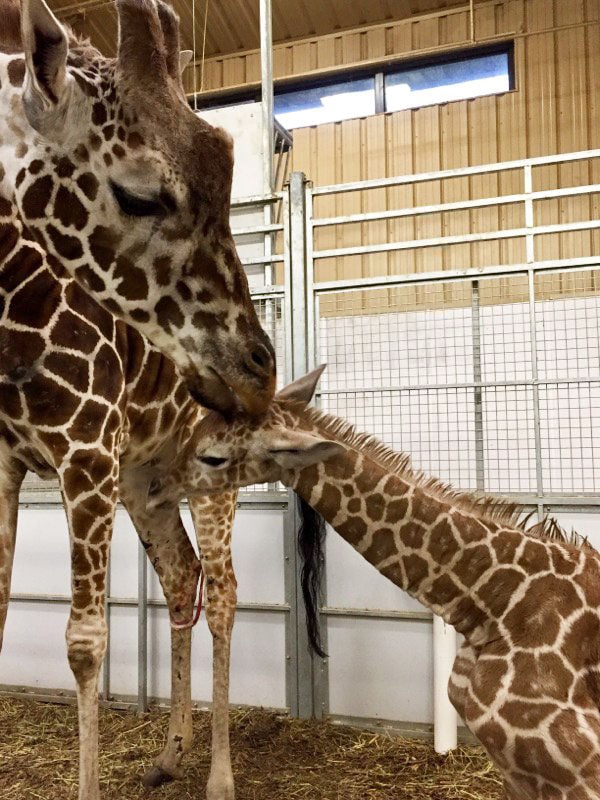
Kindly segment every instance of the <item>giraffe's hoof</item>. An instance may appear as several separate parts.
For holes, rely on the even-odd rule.
[[[156,766],[152,766],[144,775],[142,778],[142,784],[148,788],[154,788],[173,781],[176,776],[167,772],[160,767]]]

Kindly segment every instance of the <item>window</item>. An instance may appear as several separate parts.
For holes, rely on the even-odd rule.
[[[275,93],[274,102],[274,112],[277,119],[285,128],[290,129],[344,120],[349,118],[367,116],[375,114],[375,82],[373,77],[365,79],[357,79],[283,93]]]
[[[505,92],[510,89],[510,74],[509,53],[505,52],[463,59],[442,64],[430,65],[420,68],[387,73],[384,78],[385,104],[385,111],[394,111]]]
[[[387,111],[394,111],[505,92],[513,88],[513,45],[505,44],[486,51],[463,53],[418,63],[395,65],[361,74],[343,81],[333,78],[318,84],[286,90],[276,88],[274,102],[275,116],[284,127],[290,129],[366,116]]]

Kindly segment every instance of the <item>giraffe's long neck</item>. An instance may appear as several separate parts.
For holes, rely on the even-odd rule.
[[[494,636],[503,596],[510,597],[510,566],[499,569],[490,540],[497,524],[481,520],[452,505],[449,499],[436,496],[436,492],[386,468],[368,455],[351,448],[322,464],[304,469],[294,474],[290,481],[293,488],[329,522],[334,529],[385,576],[455,627],[474,644],[484,643]],[[514,532],[516,536],[527,538],[523,533]]]

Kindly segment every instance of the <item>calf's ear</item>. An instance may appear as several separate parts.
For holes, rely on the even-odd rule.
[[[326,363],[320,366],[289,384],[280,390],[276,395],[276,399],[281,400],[291,400],[300,401],[308,404],[313,398],[317,384],[322,374],[326,367]]]
[[[268,445],[268,456],[284,469],[300,469],[329,459],[345,451],[345,447],[340,443],[326,439],[310,433],[301,431],[283,431],[278,433]]]

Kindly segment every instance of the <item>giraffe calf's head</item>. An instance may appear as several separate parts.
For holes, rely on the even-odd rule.
[[[199,422],[189,440],[175,458],[167,474],[157,476],[150,486],[148,504],[150,509],[197,494],[213,494],[258,483],[282,481],[287,484],[296,471],[328,459],[346,449],[343,445],[303,428],[302,412],[312,398],[318,380],[323,370],[322,366],[280,391],[266,413],[259,418],[241,414],[230,420],[215,412],[210,412]]]
[[[270,403],[275,389],[275,361],[273,347],[259,323],[230,229],[229,220],[234,148],[229,134],[200,119],[188,106],[181,79],[178,22],[176,15],[162,0],[118,0],[119,38],[117,59],[107,59],[88,44],[75,39],[41,0],[22,0],[21,25],[25,64],[21,63],[21,97],[26,141],[15,183],[15,198],[23,221],[56,266],[65,269],[110,312],[137,328],[177,364],[194,397],[209,407],[228,412],[262,413]]]

